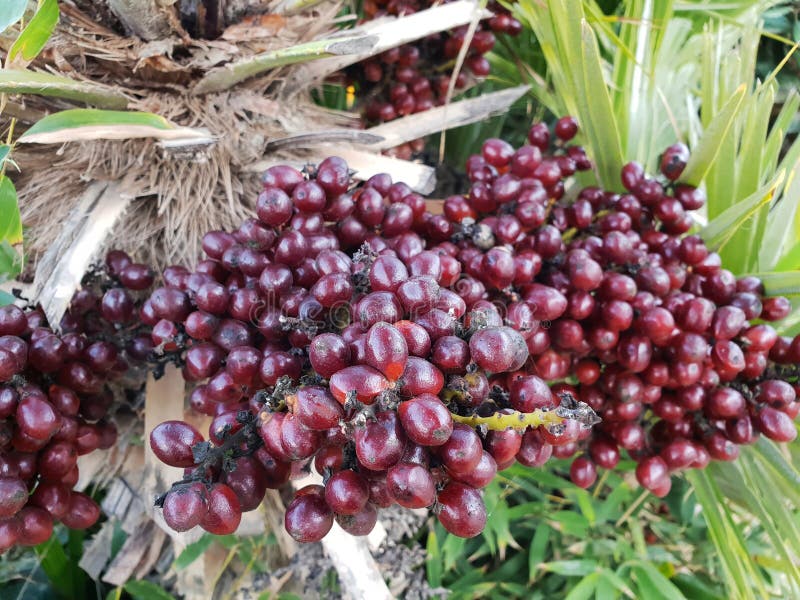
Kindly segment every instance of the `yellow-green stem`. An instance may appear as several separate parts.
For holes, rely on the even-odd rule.
[[[496,413],[490,416],[482,417],[476,415],[468,416],[464,416],[451,413],[452,417],[455,422],[469,425],[473,427],[484,425],[490,430],[501,431],[510,428],[518,430],[523,430],[529,427],[537,427],[543,425],[549,426],[561,424],[565,419],[557,414],[556,411],[549,411],[537,410],[530,413],[524,413],[516,411],[508,414]]]

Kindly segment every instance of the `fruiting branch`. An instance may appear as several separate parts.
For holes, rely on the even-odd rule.
[[[529,413],[515,411],[508,413],[498,413],[485,417],[476,415],[464,416],[451,413],[452,417],[455,422],[469,425],[473,427],[484,426],[489,430],[500,431],[508,429],[522,430],[544,426],[548,427],[561,425],[565,420],[576,420],[585,427],[589,427],[601,421],[599,417],[587,404],[577,401],[569,395],[565,394],[562,398],[562,404],[554,410],[539,409]]]

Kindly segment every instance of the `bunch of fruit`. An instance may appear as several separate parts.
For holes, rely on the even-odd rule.
[[[694,222],[689,212],[704,206],[703,190],[678,182],[690,156],[683,144],[673,145],[662,154],[660,177],[648,177],[637,163],[626,164],[621,173],[622,195],[587,186],[566,202],[562,182],[586,161],[576,148],[563,147],[577,132],[577,123],[567,116],[556,123],[552,142],[549,129],[539,123],[529,131],[529,144],[516,150],[501,140],[489,140],[466,166],[472,185],[467,195],[448,198],[443,208],[450,221],[469,231],[482,224],[491,230],[497,246],[486,253],[470,248],[461,251],[466,274],[497,271],[485,264],[489,253],[511,252],[515,259],[526,254],[536,263],[534,284],[512,289],[524,306],[508,304],[507,320],[514,322],[519,309],[549,325],[526,333],[531,357],[527,374],[511,374],[511,406],[520,410],[544,407],[537,402],[522,406],[517,399],[530,387],[550,382],[555,393],[568,393],[591,406],[603,419],[584,442],[576,438],[564,445],[541,440],[542,455],[566,458],[581,453],[571,464],[572,481],[586,488],[596,480],[596,466],[614,468],[623,449],[637,462],[636,476],[641,485],[660,497],[669,493],[672,472],[706,466],[710,460],[733,460],[738,454],[738,445],[752,443],[760,433],[779,443],[789,441],[798,435],[793,420],[800,410],[797,399],[800,338],[781,338],[767,322],[784,319],[792,308],[786,297],[765,298],[763,284],[755,277],[738,278],[722,267],[719,255],[707,248],[700,236],[689,234]],[[513,271],[508,266],[504,279],[495,274],[497,289],[506,292]]]
[[[107,257],[105,270],[89,274],[83,288],[76,293],[57,333],[50,328],[42,311],[11,305],[0,307],[0,554],[16,545],[33,546],[49,539],[56,521],[74,529],[86,529],[96,522],[100,514],[99,506],[86,494],[73,490],[79,476],[77,461],[79,456],[113,446],[117,437],[116,426],[106,418],[115,396],[108,386],[124,377],[133,363],[143,363],[152,347],[149,335],[133,334],[139,329],[136,301],[137,291],[146,289],[153,282],[153,274],[146,266],[133,263],[123,252],[111,252]]]
[[[376,57],[354,65],[346,71],[347,80],[356,87],[365,120],[370,123],[390,121],[403,116],[427,110],[444,102],[453,76],[455,61],[463,46],[468,42],[469,46],[464,64],[466,71],[479,78],[487,76],[491,66],[484,55],[492,50],[496,42],[495,33],[517,36],[523,27],[503,6],[493,2],[489,7],[493,17],[480,22],[472,38],[467,40],[468,26],[464,25],[447,32],[436,33],[416,42],[393,48]],[[396,16],[409,15],[430,7],[430,3],[413,0],[375,0],[363,4],[365,19],[372,19],[389,15]],[[466,73],[457,73],[454,85],[457,91],[468,85]]]
[[[300,489],[286,511],[285,527],[299,542],[319,541],[337,521],[348,533],[365,536],[375,525],[378,509],[395,503],[408,508],[430,507],[447,530],[464,538],[479,534],[487,520],[480,489],[515,461],[535,468],[553,457],[572,458],[571,479],[584,488],[595,482],[597,466],[614,468],[623,449],[638,462],[637,477],[642,485],[661,497],[669,491],[673,472],[735,457],[737,444],[750,443],[759,432],[779,442],[793,438],[800,339],[781,339],[765,321],[782,319],[791,308],[784,298],[765,298],[759,282],[750,277],[737,281],[691,230],[690,212],[704,204],[702,191],[677,182],[689,156],[679,144],[664,152],[661,177],[649,177],[633,162],[623,169],[624,195],[592,188],[564,192],[573,173],[592,167],[581,147],[571,145],[578,123],[566,116],[553,129],[538,123],[529,130],[529,144],[517,149],[499,139],[488,140],[467,165],[469,193],[445,199],[442,214],[430,214],[422,197],[382,174],[357,187],[344,161],[334,157],[302,172],[280,165],[266,171],[255,213],[234,233],[211,231],[204,239],[205,258],[193,272],[175,267],[143,306],[156,346],[182,354],[185,379],[198,382],[191,396],[192,407],[213,417],[207,440],[190,424],[171,420],[153,429],[149,445],[162,462],[185,469],[185,477],[157,500],[168,525],[181,532],[198,525],[218,534],[234,532],[244,511],[255,509],[265,494],[313,465],[324,483]]]

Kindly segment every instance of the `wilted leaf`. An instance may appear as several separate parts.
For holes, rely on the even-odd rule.
[[[71,109],[49,115],[36,123],[19,138],[20,143],[61,143],[73,141],[108,139],[114,140],[150,137],[169,140],[192,138],[202,139],[208,137],[209,133],[205,130],[176,126],[160,116],[152,113],[127,111],[113,111],[93,109]]]

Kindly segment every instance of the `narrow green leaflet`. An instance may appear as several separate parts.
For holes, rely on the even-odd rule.
[[[189,566],[203,554],[215,541],[214,537],[210,534],[204,534],[200,539],[186,546],[186,547],[174,561],[173,566],[176,570],[181,570]]]
[[[681,182],[696,186],[701,183],[712,166],[742,104],[746,91],[743,83],[735,92],[716,116],[712,119],[698,143],[692,150],[691,156],[681,178]]]
[[[597,561],[586,559],[575,559],[569,560],[553,561],[541,564],[542,569],[565,576],[585,576],[595,571],[598,567]]]
[[[192,91],[195,95],[227,90],[240,82],[271,69],[333,56],[360,54],[370,51],[378,41],[378,37],[372,34],[332,39],[317,40],[252,56],[234,63],[212,69],[196,84]]]
[[[600,572],[593,572],[582,579],[569,593],[565,598],[565,600],[589,600],[594,594],[600,579]]]
[[[21,243],[23,238],[22,226],[16,191],[14,185],[8,177],[2,176],[0,179],[0,240],[6,241],[12,245]]]
[[[59,10],[57,0],[39,0],[37,11],[12,46],[8,54],[7,65],[16,65],[29,63],[41,52],[51,35],[59,19]]]
[[[755,215],[757,211],[768,204],[772,199],[774,191],[783,182],[784,172],[780,171],[772,179],[754,193],[730,207],[715,218],[699,233],[709,247],[717,251],[729,241],[739,228]]]
[[[426,551],[427,555],[426,560],[427,578],[432,587],[440,587],[442,583],[442,561],[435,529],[431,529],[427,541]]]
[[[0,33],[1,33],[19,21],[24,15],[27,5],[27,0],[3,0],[0,4]]]
[[[618,129],[606,83],[603,77],[603,68],[595,35],[589,24],[584,21],[581,24],[581,33],[584,69],[584,92],[588,101],[589,134],[595,141],[593,147],[598,151],[595,158],[601,181],[609,189],[619,188],[619,174],[624,162]]]
[[[124,590],[136,600],[175,600],[175,598],[161,587],[154,583],[144,580],[133,580],[128,582],[124,586]]]
[[[87,81],[80,81],[66,77],[49,73],[18,69],[5,69],[0,71],[0,92],[12,94],[32,94],[66,99],[81,102],[102,108],[115,109],[121,109],[127,106],[128,100],[123,93],[108,86]]]
[[[72,141],[107,139],[126,139],[151,137],[161,139],[205,138],[210,134],[204,130],[176,126],[160,116],[152,113],[128,111],[117,111],[93,109],[71,109],[49,115],[38,121],[19,138],[19,143],[62,143]]]
[[[637,582],[641,597],[651,600],[686,600],[686,596],[668,579],[649,562],[641,561],[636,561],[632,566],[632,573]]]
[[[702,514],[708,525],[708,531],[716,547],[719,551],[718,558],[722,566],[725,576],[723,580],[731,597],[752,598],[768,596],[763,584],[763,578],[757,574],[741,533],[735,524],[731,513],[725,504],[725,500],[715,483],[705,471],[695,470],[687,472],[686,476],[692,485],[698,501],[703,508]]]

